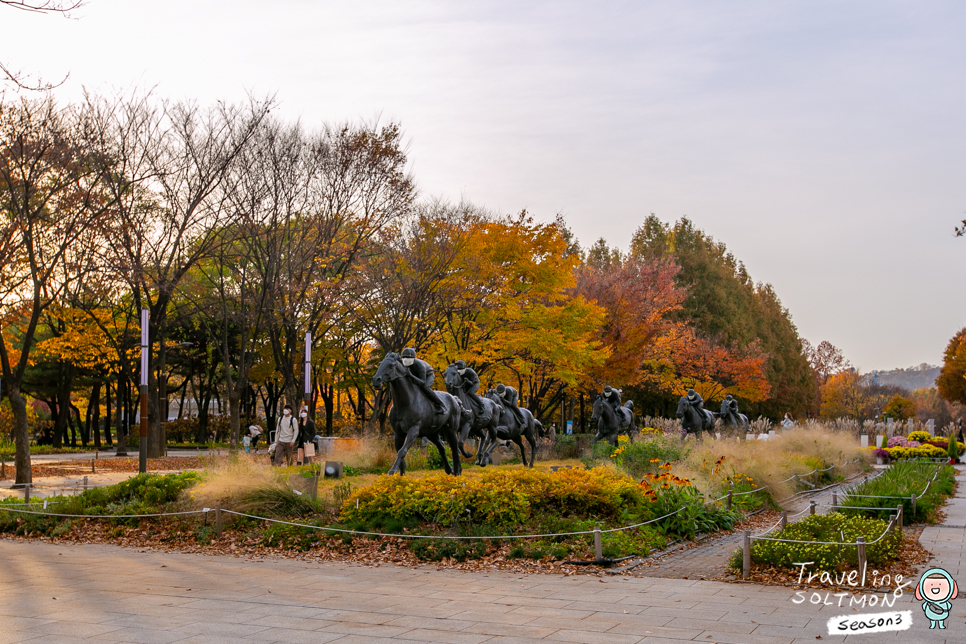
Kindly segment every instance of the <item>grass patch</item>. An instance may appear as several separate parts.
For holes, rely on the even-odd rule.
[[[883,511],[871,510],[847,510],[852,514],[888,519],[889,509],[894,512],[897,505],[902,504],[904,523],[934,522],[937,511],[948,497],[952,495],[955,482],[955,469],[948,465],[937,465],[932,463],[900,462],[894,464],[877,476],[852,490],[849,496],[840,502],[840,507],[866,507],[883,508]],[[911,494],[917,494],[915,511],[912,506]],[[857,495],[883,496],[893,498],[873,498]],[[938,469],[938,476],[932,480]],[[921,495],[925,489],[925,495]]]

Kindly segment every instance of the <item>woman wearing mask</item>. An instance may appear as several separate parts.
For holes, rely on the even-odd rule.
[[[276,447],[274,457],[274,464],[280,466],[284,458],[287,465],[291,465],[293,458],[293,450],[295,445],[298,440],[299,429],[298,424],[292,414],[292,409],[290,405],[286,405],[283,410],[283,415],[279,418],[276,429]]]
[[[313,420],[309,418],[307,409],[303,408],[300,413],[299,426],[298,460],[300,464],[308,464],[311,457],[314,456],[314,445],[313,441],[316,433],[316,426]]]

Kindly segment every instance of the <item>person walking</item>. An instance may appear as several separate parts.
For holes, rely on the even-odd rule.
[[[303,408],[300,412],[299,424],[298,447],[298,462],[301,464],[308,464],[311,457],[314,456],[314,440],[316,433],[316,426],[313,420],[309,417],[307,409]]]
[[[279,418],[276,429],[276,447],[274,455],[274,465],[281,466],[284,458],[287,465],[292,465],[293,457],[293,450],[297,442],[299,429],[298,424],[292,414],[292,407],[286,404],[283,410],[283,415]]]

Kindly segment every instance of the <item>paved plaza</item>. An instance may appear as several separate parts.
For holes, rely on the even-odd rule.
[[[929,642],[966,642],[966,597],[956,601],[947,630],[929,630],[918,603],[908,591],[891,608],[841,608],[822,591],[817,605],[811,592],[797,605],[795,589],[697,580],[580,575],[524,575],[505,572],[472,572],[388,566],[377,567],[285,559],[260,560],[136,550],[104,545],[70,545],[0,540],[0,644],[29,642],[57,644],[103,642],[213,644],[246,642],[323,643],[449,642],[454,644],[548,642],[679,644],[684,641],[744,644],[798,644],[820,640]],[[961,485],[959,495],[948,504],[945,524],[924,529],[921,540],[935,555],[935,561],[966,583],[963,549],[966,542],[966,485]],[[889,611],[912,610],[913,627],[905,632],[845,637],[828,635],[826,621],[832,617]]]

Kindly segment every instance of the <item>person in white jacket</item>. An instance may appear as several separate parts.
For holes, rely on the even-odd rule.
[[[279,418],[276,429],[276,447],[274,455],[274,465],[282,466],[283,458],[287,465],[291,466],[293,461],[293,452],[296,442],[299,430],[298,424],[292,413],[292,407],[286,404],[283,410],[283,415]]]

